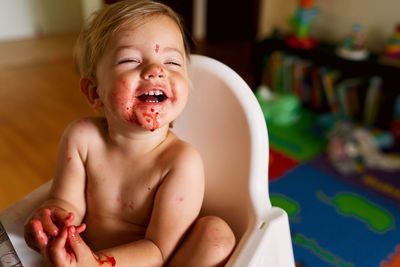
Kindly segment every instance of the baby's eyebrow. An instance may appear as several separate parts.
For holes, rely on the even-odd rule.
[[[182,52],[178,49],[173,47],[166,47],[162,49],[164,52],[175,52],[179,54],[183,59],[184,57],[184,56]]]
[[[122,50],[127,50],[125,49],[130,50],[137,50],[137,48],[135,46],[131,45],[122,45],[124,46],[120,46],[115,49],[116,54],[117,53],[121,51]]]
[[[184,54],[182,53],[180,49],[171,46],[163,47],[160,44],[159,48],[161,52],[162,51],[165,53],[176,53],[183,58],[185,58]],[[130,50],[137,51],[139,50],[136,46],[132,45],[120,45],[122,46],[118,46],[115,50],[115,54],[117,54],[121,51],[126,50]]]

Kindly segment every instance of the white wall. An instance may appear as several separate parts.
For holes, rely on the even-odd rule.
[[[25,38],[55,33],[79,31],[82,21],[81,0],[0,0],[0,40],[5,40]]]
[[[81,4],[82,8],[83,18],[85,22],[89,19],[91,14],[99,9],[103,6],[103,0],[81,0]]]
[[[329,41],[340,42],[351,29],[354,23],[362,24],[364,31],[369,48],[374,51],[382,51],[386,43],[394,29],[397,22],[400,22],[400,0],[316,0],[314,5],[320,9],[320,16],[312,23],[311,33],[318,38]],[[260,11],[260,20],[258,36],[260,38],[268,36],[273,28],[277,27],[284,30],[288,30],[287,21],[289,17],[293,14],[297,6],[297,0],[261,0],[262,3]]]
[[[0,0],[0,6],[1,4],[0,13],[0,39],[11,39],[24,37],[33,35],[34,31],[34,24],[33,26],[34,18],[33,9],[31,8],[30,3],[26,0]]]

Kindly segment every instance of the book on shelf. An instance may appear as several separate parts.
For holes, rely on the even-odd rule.
[[[374,76],[369,79],[364,77],[344,78],[339,70],[328,66],[314,64],[313,62],[291,54],[279,50],[273,52],[266,59],[265,69],[263,71],[263,83],[276,93],[284,94],[291,93],[295,95],[303,105],[312,109],[318,112],[330,112],[339,114],[342,117],[352,121],[360,122],[369,127],[373,127],[377,120],[380,107],[381,97],[382,78],[378,76]]]

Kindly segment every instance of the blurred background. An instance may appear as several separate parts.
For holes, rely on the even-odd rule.
[[[271,195],[276,194],[274,200],[289,212],[292,231],[301,230],[296,212],[291,214],[289,209],[296,198],[296,193],[284,192],[290,198],[282,197],[284,191],[291,186],[292,178],[319,177],[316,173],[300,169],[310,162],[315,167],[325,166],[325,171],[361,189],[361,195],[367,192],[388,199],[391,206],[400,204],[400,182],[392,182],[400,173],[396,170],[390,179],[384,174],[373,174],[360,171],[368,168],[363,158],[351,158],[357,172],[344,175],[342,166],[327,163],[331,155],[325,154],[318,158],[331,140],[323,131],[334,128],[334,121],[339,117],[357,125],[367,126],[368,130],[378,129],[373,138],[381,143],[377,147],[397,151],[399,147],[400,123],[400,95],[399,81],[400,35],[399,16],[400,0],[250,0],[242,1],[220,0],[164,0],[183,16],[187,28],[194,40],[193,52],[216,58],[237,71],[249,85],[259,100],[269,126]],[[107,0],[1,0],[0,8],[0,211],[53,177],[59,139],[67,124],[77,118],[94,115],[81,95],[78,85],[79,79],[73,63],[72,52],[79,30],[91,14],[102,6],[117,1]],[[362,50],[368,57],[354,60],[337,55],[336,48],[360,32],[362,36]],[[306,21],[307,33],[299,38],[317,40],[318,46],[305,49],[288,44],[286,37],[296,31],[293,20]],[[340,103],[343,99],[332,100],[338,105],[332,105],[328,89],[347,85],[361,76],[363,81],[357,84],[357,92],[345,96],[346,104]],[[381,93],[375,95],[381,105],[372,110],[367,123],[363,117],[366,108],[360,103],[360,110],[354,110],[355,102],[364,102],[368,91]],[[308,239],[303,235],[294,236],[295,254],[300,255],[305,247],[310,244],[324,252],[324,247],[314,244],[315,240],[323,242],[323,238]],[[296,85],[300,76],[302,90],[321,90],[325,97],[316,103],[299,95]],[[299,256],[299,266],[326,266],[316,260],[310,265]],[[392,50],[393,60],[388,64],[380,59]],[[340,110],[343,105],[356,113],[343,115]],[[347,255],[342,255],[337,262],[327,266],[340,266]],[[339,133],[338,139],[355,139]],[[293,91],[296,97],[294,101],[286,96]],[[318,79],[316,83],[313,76],[309,77],[309,73],[317,73]],[[271,102],[271,91],[277,94],[276,98]],[[376,86],[376,75],[380,77],[380,86]],[[400,240],[399,231],[391,235]],[[341,266],[379,266],[354,264]],[[391,246],[384,255],[396,250]],[[378,258],[382,260],[386,258],[381,253]],[[374,240],[376,245],[383,240],[370,239]],[[298,110],[309,107],[308,111]],[[278,182],[287,179],[291,182]],[[334,245],[340,247],[340,242]]]

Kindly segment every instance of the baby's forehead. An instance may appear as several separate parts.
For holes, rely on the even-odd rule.
[[[184,36],[178,24],[173,19],[168,16],[164,15],[153,15],[151,16],[145,17],[142,19],[135,18],[133,19],[127,20],[115,28],[110,37],[110,39],[131,38],[135,37],[134,33],[136,34],[140,33],[143,34],[145,30],[142,29],[148,29],[149,26],[157,24],[157,29],[163,32],[170,32],[180,36],[183,40]],[[161,23],[165,21],[167,23]]]
[[[160,50],[166,47],[170,47],[180,51],[181,54],[186,54],[184,37],[177,23],[172,19],[167,16],[159,17],[161,16],[154,16],[142,21],[133,21],[125,23],[123,26],[115,30],[108,41],[108,44],[115,48],[133,45],[147,45],[157,46]]]
[[[123,21],[118,25],[114,31],[114,32],[118,32],[135,31],[149,24],[154,24],[159,23],[160,20],[164,21],[166,20],[172,23],[169,23],[163,24],[162,30],[166,30],[169,26],[173,25],[173,29],[174,27],[180,31],[180,35],[182,35],[179,25],[174,19],[167,15],[163,14],[150,14],[152,15],[143,16],[128,18],[124,21]]]

